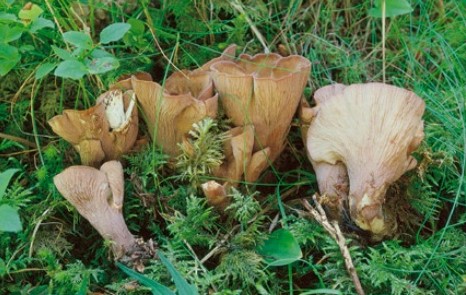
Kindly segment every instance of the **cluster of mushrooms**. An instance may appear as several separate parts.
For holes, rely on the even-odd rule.
[[[138,136],[139,110],[147,126],[151,139],[165,153],[174,158],[181,153],[180,144],[189,144],[188,137],[193,125],[207,117],[216,118],[220,106],[233,125],[224,144],[224,162],[211,173],[217,179],[224,179],[223,183],[211,181],[201,185],[207,200],[218,209],[225,208],[229,187],[238,185],[240,181],[255,182],[260,175],[280,154],[284,148],[293,117],[299,107],[304,142],[316,175],[320,192],[332,201],[326,204],[334,219],[339,219],[347,206],[354,222],[360,227],[375,234],[387,232],[384,216],[383,205],[387,188],[406,171],[415,167],[416,161],[411,155],[423,139],[423,122],[424,102],[412,92],[396,87],[378,83],[358,84],[347,86],[339,84],[323,87],[314,93],[315,106],[311,108],[302,97],[310,72],[311,64],[305,57],[294,55],[283,57],[277,54],[235,55],[236,46],[230,45],[222,55],[193,71],[179,71],[168,77],[163,85],[154,82],[148,74],[134,75],[113,85],[97,99],[95,106],[85,110],[67,110],[48,121],[54,132],[73,145],[80,156],[82,165],[69,167],[53,178],[57,189],[104,238],[112,242],[113,253],[117,259],[144,251],[144,242],[134,237],[127,228],[122,213],[124,194],[124,175],[120,157],[132,149]]]

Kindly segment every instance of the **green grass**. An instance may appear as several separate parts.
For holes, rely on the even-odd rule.
[[[111,294],[150,294],[148,287],[137,285],[114,265],[108,255],[109,247],[98,234],[55,189],[51,179],[65,168],[79,163],[79,157],[69,144],[55,136],[46,121],[66,108],[83,109],[93,105],[97,96],[122,74],[148,70],[159,83],[177,69],[192,69],[219,55],[228,44],[237,43],[240,51],[252,54],[263,52],[262,38],[272,53],[280,50],[302,55],[313,63],[306,94],[308,102],[316,88],[337,82],[349,84],[382,80],[382,45],[381,20],[367,16],[372,1],[243,1],[244,15],[235,7],[240,1],[139,1],[134,9],[126,10],[116,5],[101,5],[98,0],[88,1],[91,12],[87,24],[94,41],[98,41],[100,30],[111,23],[137,19],[143,22],[144,30],[129,42],[123,40],[105,48],[119,60],[121,67],[100,75],[89,75],[79,80],[63,79],[50,74],[39,80],[34,79],[35,72],[42,63],[55,61],[52,45],[66,49],[61,33],[81,29],[68,0],[36,1],[44,11],[43,17],[55,23],[54,29],[44,29],[35,34],[25,33],[11,45],[23,49],[21,60],[7,75],[0,78],[0,132],[11,137],[0,136],[0,172],[12,168],[19,169],[1,202],[19,209],[24,230],[17,233],[0,232],[0,293],[25,294],[62,294],[96,292]],[[255,184],[241,184],[229,210],[223,216],[207,205],[199,189],[191,184],[209,178],[201,173],[192,176],[191,181],[167,162],[167,157],[151,145],[125,157],[125,219],[132,233],[154,240],[176,270],[202,294],[295,294],[310,292],[320,294],[355,294],[353,284],[345,269],[343,259],[336,244],[316,222],[298,216],[293,208],[301,209],[296,199],[311,197],[317,188],[311,165],[307,161],[296,119],[292,125],[286,150]],[[393,239],[374,244],[352,232],[346,233],[352,256],[366,294],[464,294],[466,290],[466,110],[466,6],[464,1],[411,0],[414,12],[387,20],[386,41],[386,75],[388,83],[412,90],[426,102],[424,142],[415,154],[420,164],[416,170],[408,173],[396,187],[405,197],[397,203],[399,230]],[[287,227],[301,246],[303,258],[289,266],[267,267],[256,248],[267,239],[269,229],[274,223],[276,228]],[[146,264],[144,276],[174,289],[174,284],[164,265],[155,260]],[[0,11],[17,14],[25,2],[2,0]],[[139,137],[149,137],[145,125],[141,124]],[[99,9],[106,11],[106,19],[98,19]],[[261,34],[251,31],[251,23]]]

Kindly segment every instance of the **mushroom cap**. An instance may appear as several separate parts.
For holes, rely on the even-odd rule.
[[[270,157],[272,162],[280,153],[284,146],[284,142],[290,126],[291,121],[301,98],[310,70],[311,63],[304,57],[295,55],[282,58],[279,54],[258,54],[254,56],[242,54],[237,61],[220,61],[210,65],[211,73],[223,107],[227,115],[232,121],[235,126],[243,126],[253,123],[256,133],[254,152],[270,147]]]
[[[213,94],[212,82],[209,76],[201,71],[177,73],[167,79],[167,86],[164,88],[156,82],[139,80],[133,77],[131,82],[145,117],[151,136],[162,149],[166,153],[170,155],[175,156],[179,154],[180,150],[177,146],[192,128],[193,124],[198,122],[207,116],[211,117],[215,117],[217,113],[217,94]]]
[[[82,164],[97,167],[104,160],[113,160],[118,159],[125,153],[131,149],[136,140],[138,132],[138,116],[137,107],[133,107],[135,98],[132,91],[123,92],[117,88],[106,92],[99,96],[95,106],[85,110],[64,110],[62,115],[58,115],[49,120],[48,122],[54,132],[73,145],[75,149],[79,152]]]
[[[314,112],[315,116],[309,128],[307,135],[307,147],[309,155],[312,161],[318,163],[322,162],[333,165],[340,163],[346,166],[348,174],[350,187],[349,194],[349,205],[352,218],[362,228],[377,233],[384,231],[384,221],[382,209],[386,189],[406,171],[415,167],[416,161],[410,154],[415,150],[424,137],[422,116],[425,108],[424,101],[410,91],[397,87],[379,83],[369,83],[367,84],[356,84],[345,87],[334,87],[333,95],[324,95],[327,91],[322,91]]]
[[[121,210],[123,201],[123,187],[124,183],[123,174],[123,169],[120,162],[116,161],[111,161],[104,164],[100,170],[92,167],[84,166],[72,166],[66,169],[62,172],[54,177],[54,183],[58,190],[78,211],[82,216],[88,220],[101,236],[114,242],[113,249],[117,257],[118,257],[130,250],[135,243],[135,239],[126,226]]]

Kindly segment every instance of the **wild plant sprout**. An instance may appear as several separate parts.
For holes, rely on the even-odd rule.
[[[217,123],[211,118],[208,117],[197,123],[193,124],[192,130],[189,133],[189,137],[185,139],[183,143],[177,145],[182,153],[177,158],[176,166],[180,174],[180,179],[189,181],[193,187],[197,187],[202,183],[202,179],[210,174],[221,165],[224,158],[223,149],[223,144],[226,139],[226,134],[220,132],[217,127]]]

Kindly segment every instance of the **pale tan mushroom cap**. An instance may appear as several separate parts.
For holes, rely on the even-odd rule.
[[[364,229],[368,229],[375,232],[383,229],[383,218],[381,210],[386,189],[406,171],[415,167],[416,161],[410,154],[420,143],[423,137],[423,122],[421,118],[425,107],[424,101],[410,91],[393,86],[377,83],[351,85],[337,91],[331,96],[325,98],[316,108],[316,116],[309,128],[307,136],[307,148],[312,161],[319,163],[323,162],[333,165],[341,162],[347,167],[350,185],[349,199],[351,212],[354,220]]]
[[[200,71],[191,72],[177,73],[167,79],[167,84],[165,89],[157,83],[148,81],[139,80],[133,77],[132,82],[132,87],[136,94],[141,105],[149,131],[151,136],[162,149],[166,153],[173,156],[179,155],[180,151],[177,144],[182,142],[183,139],[192,128],[193,124],[198,122],[207,116],[212,117],[216,117],[218,102],[217,95],[213,93],[212,82],[210,76]]]
[[[73,145],[80,155],[82,164],[93,166],[97,166],[104,160],[110,160],[119,159],[121,155],[129,151],[134,144],[136,140],[138,132],[138,116],[137,107],[134,107],[135,101],[135,97],[131,90],[124,93],[120,90],[111,90],[102,94],[96,101],[96,106],[90,108],[86,110],[64,110],[63,115],[58,115],[49,120],[49,124],[52,128],[54,132]]]
[[[78,211],[82,216],[88,220],[101,236],[114,242],[113,248],[117,257],[123,254],[131,248],[135,242],[134,236],[130,233],[126,225],[121,211],[123,200],[123,169],[120,162],[114,161],[110,161],[105,163],[100,170],[92,167],[84,166],[72,166],[66,169],[62,172],[54,177],[54,183],[58,190]]]
[[[254,151],[258,151],[267,147],[271,148],[270,157],[272,162],[283,149],[285,139],[293,116],[296,111],[310,71],[310,62],[302,56],[294,56],[282,57],[277,54],[259,54],[254,56],[241,55],[239,61],[221,61],[211,65],[211,73],[223,107],[227,115],[236,126],[244,126],[252,123],[256,131],[256,137]]]

